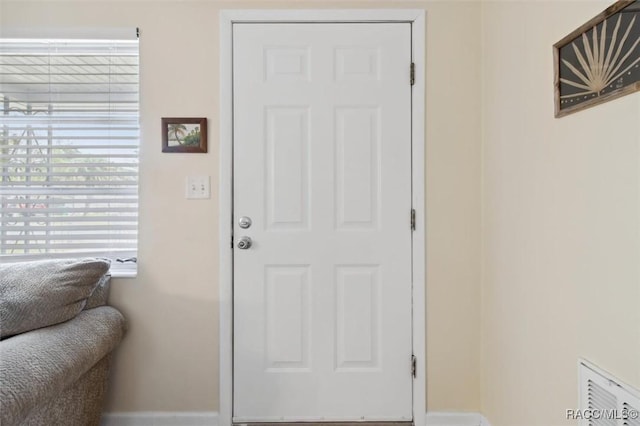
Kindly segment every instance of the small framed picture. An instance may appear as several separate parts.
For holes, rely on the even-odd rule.
[[[207,153],[207,118],[162,118],[162,152],[171,153]]]

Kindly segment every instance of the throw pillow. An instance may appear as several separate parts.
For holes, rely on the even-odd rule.
[[[9,336],[67,321],[81,312],[88,298],[102,278],[109,270],[110,262],[107,260],[89,258],[69,260],[48,260],[0,265],[0,339]]]

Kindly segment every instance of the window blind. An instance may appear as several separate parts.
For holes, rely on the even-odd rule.
[[[115,259],[137,257],[139,116],[138,40],[68,40],[0,39],[0,262],[21,261],[43,258],[93,256]],[[114,260],[111,268],[120,266]]]

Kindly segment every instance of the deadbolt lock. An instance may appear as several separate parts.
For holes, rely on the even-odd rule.
[[[249,217],[245,216],[241,216],[238,221],[240,228],[245,229],[249,228],[252,224],[252,220]]]

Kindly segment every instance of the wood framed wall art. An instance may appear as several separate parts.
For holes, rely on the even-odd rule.
[[[560,117],[625,95],[640,90],[640,0],[620,0],[565,37],[554,45],[555,116]]]
[[[207,153],[207,118],[162,118],[162,152],[173,153]]]

